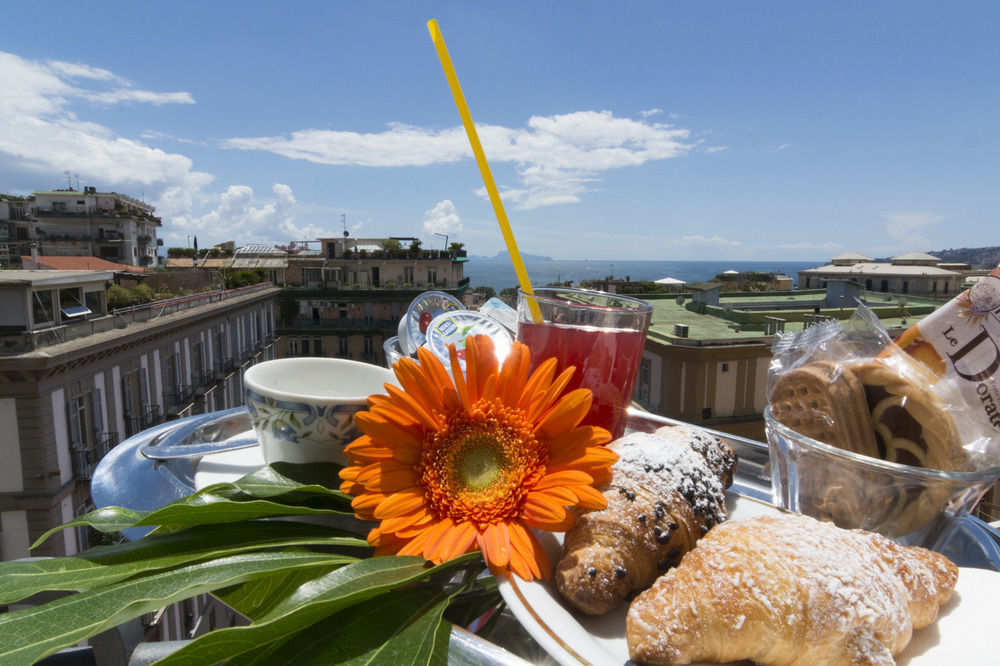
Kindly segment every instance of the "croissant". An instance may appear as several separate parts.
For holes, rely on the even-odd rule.
[[[845,530],[803,515],[784,514],[731,521],[714,528],[684,559],[679,566],[660,577],[653,586],[634,599],[628,611],[626,630],[630,659],[643,664],[686,664],[695,661],[726,661],[748,659],[759,664],[838,665],[843,664],[894,664],[893,656],[903,651],[915,630],[935,622],[940,605],[949,599],[957,581],[958,568],[943,555],[915,546],[901,546],[880,535],[859,530]]]
[[[725,490],[732,482],[737,457],[722,440],[702,430],[688,426],[667,426],[654,433],[632,433],[608,445],[619,454],[619,459],[612,467],[612,480],[600,488],[608,503],[605,509],[587,512],[578,516],[575,526],[565,536],[562,557],[556,566],[555,579],[557,590],[571,606],[587,614],[598,615],[612,610],[634,590],[647,588],[664,571],[675,565],[712,526],[726,519]]]

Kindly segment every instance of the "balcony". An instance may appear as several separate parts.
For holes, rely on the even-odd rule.
[[[175,390],[163,393],[163,399],[166,409],[167,414],[174,415],[179,415],[189,406],[194,396],[194,392],[191,385],[182,384],[176,386]]]
[[[145,407],[142,416],[142,422],[144,427],[150,427],[157,424],[161,421],[159,405],[153,404]]]
[[[341,332],[345,333],[378,332],[395,334],[398,329],[398,320],[390,319],[371,319],[367,321],[363,318],[331,318],[325,319],[294,318],[278,320],[277,327],[282,334],[297,333],[320,333],[333,334]]]
[[[76,479],[82,481],[88,481],[92,478],[93,472],[97,465],[118,442],[118,437],[116,433],[102,432],[96,432],[94,444],[88,448],[70,448],[73,474]]]

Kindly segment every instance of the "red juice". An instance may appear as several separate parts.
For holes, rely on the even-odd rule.
[[[577,367],[567,389],[588,388],[593,392],[593,403],[590,411],[581,423],[607,428],[614,439],[624,435],[625,419],[625,408],[629,405],[645,341],[645,332],[621,329],[604,329],[584,327],[567,327],[551,324],[538,324],[521,321],[518,325],[517,340],[530,348],[532,371],[547,358],[554,357],[558,359],[557,374],[570,365]]]

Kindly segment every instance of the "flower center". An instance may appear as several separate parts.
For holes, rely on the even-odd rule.
[[[480,401],[466,412],[450,415],[443,428],[431,434],[418,469],[430,506],[438,515],[451,517],[454,522],[469,520],[481,526],[517,515],[525,495],[543,475],[548,458],[547,451],[539,444],[521,411],[504,406],[499,402]]]
[[[459,477],[458,484],[472,491],[481,491],[487,489],[495,482],[501,480],[503,472],[503,462],[498,452],[494,447],[496,443],[492,438],[477,434],[467,438],[464,443],[466,450],[458,455],[456,471]]]

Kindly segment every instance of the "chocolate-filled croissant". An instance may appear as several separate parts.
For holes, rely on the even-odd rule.
[[[620,457],[612,467],[612,480],[600,488],[608,503],[607,508],[583,513],[565,537],[562,557],[556,567],[555,580],[558,591],[571,606],[585,613],[596,615],[607,613],[628,597],[631,591],[648,588],[660,574],[676,564],[712,526],[726,519],[725,490],[732,482],[737,457],[722,440],[702,430],[688,426],[666,426],[654,433],[632,433],[610,444]]]

